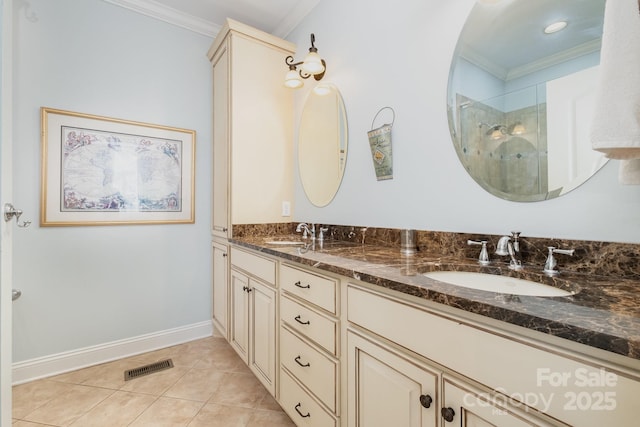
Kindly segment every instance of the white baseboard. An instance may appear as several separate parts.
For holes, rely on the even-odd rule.
[[[159,349],[210,336],[214,334],[212,320],[130,338],[65,352],[14,363],[12,367],[12,381],[15,385],[99,364],[118,359]]]

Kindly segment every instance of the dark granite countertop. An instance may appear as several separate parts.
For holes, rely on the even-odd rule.
[[[279,245],[265,243],[274,240],[300,240],[299,235],[287,236],[256,236],[230,239],[231,243],[302,264],[470,312],[636,359],[640,359],[640,281],[568,272],[552,277],[542,274],[540,266],[525,266],[524,270],[516,272],[508,269],[506,263],[493,263],[485,268],[472,259],[464,260],[440,257],[436,254],[420,253],[410,256],[400,255],[399,248],[329,240],[308,249],[298,246]],[[501,294],[451,285],[425,277],[423,273],[438,270],[474,271],[528,279],[572,291],[572,295],[564,297],[543,297]]]

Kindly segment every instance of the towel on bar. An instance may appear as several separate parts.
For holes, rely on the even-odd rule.
[[[591,129],[592,148],[605,154],[609,159],[640,159],[640,6],[638,0],[608,0],[605,6],[604,25],[603,29],[600,68],[600,79],[597,93],[595,111]]]

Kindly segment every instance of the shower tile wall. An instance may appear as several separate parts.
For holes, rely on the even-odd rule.
[[[483,187],[507,193],[514,193],[522,195],[533,195],[547,192],[548,186],[546,124],[546,104],[540,104],[505,113],[484,103],[458,95],[457,99],[460,122],[458,128],[462,148],[457,151],[466,169]],[[517,122],[521,123],[527,131],[520,135],[505,135],[498,139],[493,139],[487,134],[489,127],[498,124],[508,127]]]

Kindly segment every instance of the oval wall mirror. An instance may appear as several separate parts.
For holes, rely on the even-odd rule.
[[[348,141],[346,112],[342,98],[338,89],[334,85],[322,83],[310,91],[305,101],[299,128],[298,149],[298,161],[300,178],[306,195],[312,204],[319,207],[326,206],[332,201],[340,186],[344,172],[346,161]]]
[[[467,19],[459,38],[450,69],[447,105],[450,130],[457,154],[464,167],[479,185],[492,194],[507,200],[523,202],[547,200],[565,194],[586,181],[606,163],[604,155],[592,150],[589,134],[595,99],[595,91],[599,62],[605,0],[478,0]]]

